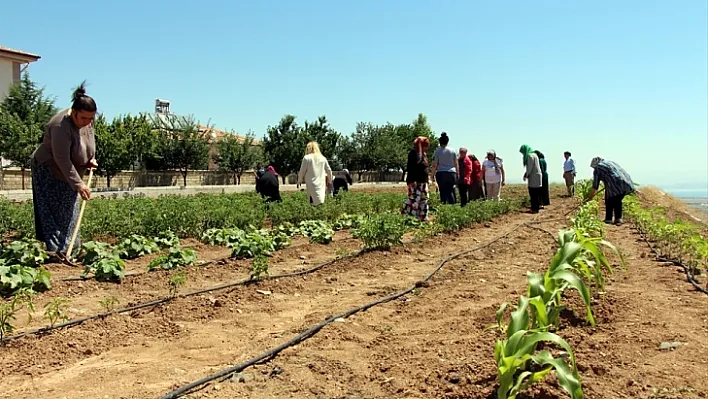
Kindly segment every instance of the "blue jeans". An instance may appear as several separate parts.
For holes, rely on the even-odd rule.
[[[452,172],[436,172],[436,181],[438,185],[440,193],[441,199],[441,204],[455,204],[456,202],[455,190],[454,188],[456,181],[456,173]]]

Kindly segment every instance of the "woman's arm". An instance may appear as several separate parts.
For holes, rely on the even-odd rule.
[[[502,181],[501,183],[503,187],[505,184],[505,170],[503,166],[504,165],[500,166],[500,170],[502,175]]]
[[[304,156],[301,162],[301,166],[298,175],[298,184],[302,184],[305,183],[305,176],[307,171],[308,165],[307,158],[305,157]]]

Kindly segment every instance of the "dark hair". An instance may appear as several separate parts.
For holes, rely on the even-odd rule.
[[[448,144],[449,142],[449,138],[446,132],[442,132],[442,133],[439,139],[439,143],[444,146]]]
[[[86,88],[85,90],[86,81],[83,81],[74,91],[72,95],[72,110],[81,111],[96,112],[97,108],[96,104],[93,98],[87,95],[86,94]]]
[[[572,155],[570,151],[566,151],[563,153],[569,156],[571,156]]]
[[[478,158],[475,156],[477,155],[471,154],[468,156],[471,160],[476,161],[478,161]]]

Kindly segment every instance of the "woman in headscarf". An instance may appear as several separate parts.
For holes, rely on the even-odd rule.
[[[313,140],[307,144],[305,154],[302,160],[300,169],[298,175],[298,182],[306,184],[307,191],[310,203],[314,205],[318,205],[324,202],[328,189],[332,183],[332,171],[327,159],[321,153],[318,143]]]
[[[482,174],[484,179],[486,195],[487,199],[496,200],[500,199],[501,186],[502,188],[505,184],[505,172],[502,159],[497,156],[494,150],[489,150],[487,153],[487,159],[482,164]]]
[[[430,145],[429,137],[419,136],[414,141],[412,147],[408,153],[406,182],[408,187],[408,198],[404,204],[402,210],[402,214],[413,216],[417,218],[421,221],[427,220],[428,212],[428,199],[429,163],[426,153]]]
[[[484,197],[483,181],[482,174],[482,167],[480,162],[474,154],[470,154],[468,158],[470,159],[472,166],[472,170],[470,182],[469,193],[469,197],[470,201],[478,200]]]
[[[333,195],[337,195],[340,189],[344,191],[348,191],[348,185],[353,184],[353,180],[348,170],[344,169],[336,173],[333,183]]]
[[[99,167],[95,158],[96,150],[93,122],[98,108],[94,99],[86,94],[84,82],[73,92],[71,108],[60,111],[47,123],[41,143],[31,156],[32,190],[36,238],[46,244],[47,251],[52,253],[50,259],[54,260],[71,259],[74,254],[67,254],[69,243],[78,219],[79,211],[79,196],[84,200],[91,199],[91,190],[82,180],[87,170]],[[78,249],[82,247],[78,235],[73,248]]]
[[[539,159],[540,166],[542,171],[542,176],[541,199],[541,209],[544,209],[545,206],[550,206],[549,178],[547,170],[547,163],[544,154],[537,150],[533,152],[535,152]]]
[[[523,164],[526,169],[523,179],[524,181],[528,181],[528,189],[531,205],[531,213],[538,213],[540,208],[541,200],[542,174],[539,157],[530,146],[524,144],[519,148],[523,158]]]
[[[269,165],[259,179],[259,192],[263,198],[265,198],[267,202],[278,202],[282,201],[281,196],[279,190],[279,181],[278,174],[272,165]]]
[[[622,203],[624,197],[635,191],[633,181],[629,174],[620,166],[616,163],[612,161],[607,161],[600,157],[596,157],[592,159],[590,166],[594,169],[593,176],[593,183],[592,188],[586,200],[592,200],[598,191],[600,182],[604,182],[606,212],[605,223],[609,224],[613,223],[613,213],[615,225],[622,225],[623,208]]]
[[[472,161],[468,158],[467,153],[467,149],[462,146],[459,150],[458,166],[459,166],[458,180],[457,183],[459,191],[460,197],[460,202],[462,207],[466,206],[468,202],[468,198],[469,190],[471,182],[472,168]]]

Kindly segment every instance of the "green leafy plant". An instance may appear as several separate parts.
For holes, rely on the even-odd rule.
[[[204,232],[201,239],[206,244],[217,246],[226,246],[236,244],[246,239],[246,233],[244,230],[238,229],[224,229],[212,228]]]
[[[6,264],[14,264],[27,267],[35,267],[42,264],[47,260],[48,256],[47,252],[42,248],[42,244],[38,241],[25,238],[25,239],[14,241],[0,249],[0,260],[4,260]]]
[[[310,238],[310,242],[321,244],[328,244],[333,240],[334,231],[328,223],[320,220],[307,220],[309,221],[304,221],[299,224],[299,229],[302,235]]]
[[[275,251],[275,247],[273,239],[256,233],[248,233],[243,240],[236,243],[230,243],[228,246],[232,248],[232,252],[231,257],[238,259],[252,258],[261,255],[270,255]]]
[[[116,297],[111,295],[104,298],[99,301],[99,305],[104,309],[106,313],[112,313],[116,305],[120,304],[120,301]]]
[[[364,244],[365,249],[370,250],[388,250],[397,245],[402,245],[402,238],[406,231],[405,220],[400,214],[387,213],[369,216],[360,225],[352,234],[356,238],[360,239]]]
[[[192,265],[197,261],[197,254],[194,249],[188,248],[183,249],[178,247],[171,247],[167,255],[163,255],[155,259],[148,264],[148,272],[157,269],[170,270],[179,267],[184,267]]]
[[[265,275],[266,277],[268,274],[268,270],[269,266],[267,257],[263,255],[258,255],[252,260],[250,279],[258,279]]]
[[[117,251],[120,257],[124,259],[134,259],[158,251],[160,248],[156,242],[140,235],[134,234],[127,238],[123,239],[117,247]]]
[[[174,232],[167,230],[168,231],[163,231],[158,234],[154,239],[155,244],[161,249],[172,248],[180,245],[180,240],[178,236]]]
[[[0,260],[0,295],[6,297],[14,294],[18,291],[24,289],[31,289],[37,292],[45,291],[51,288],[51,273],[43,267],[36,268],[14,264],[6,264],[7,260]]]
[[[12,299],[8,302],[0,303],[0,340],[4,339],[7,335],[12,333],[16,329],[13,323],[16,319],[16,313],[21,310],[26,306],[28,313],[28,323],[32,318],[32,312],[34,312],[35,308],[33,300],[34,291],[28,288],[24,288],[17,291]]]
[[[45,309],[44,316],[49,322],[52,328],[58,320],[64,321],[68,320],[68,316],[66,312],[66,307],[69,301],[68,299],[64,298],[55,298],[44,306]]]
[[[171,277],[168,281],[168,296],[172,297],[176,296],[180,288],[186,284],[186,273],[182,270]]]
[[[82,248],[85,254],[83,258],[84,268],[82,275],[85,278],[92,273],[97,281],[118,282],[122,280],[125,276],[124,272],[126,267],[125,263],[120,257],[121,250],[109,244],[100,242],[91,241],[83,244]]]
[[[517,307],[511,314],[509,325],[505,326],[499,311],[497,318],[502,332],[506,337],[496,341],[494,355],[498,373],[498,380],[497,399],[514,399],[522,392],[532,385],[542,380],[554,369],[560,385],[574,399],[583,399],[583,394],[580,377],[577,370],[574,354],[569,344],[559,336],[549,332],[530,329],[529,299],[522,296]],[[568,354],[569,364],[561,358],[554,358],[548,350],[537,351],[537,347],[540,342],[559,346]]]

